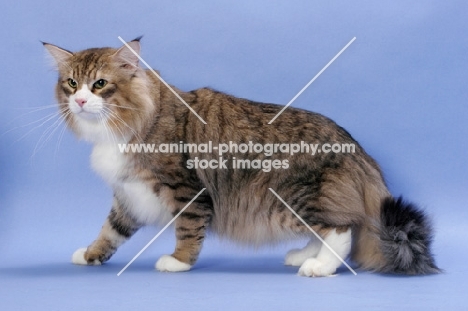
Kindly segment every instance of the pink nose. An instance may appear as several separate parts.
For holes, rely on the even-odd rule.
[[[83,98],[76,98],[75,101],[80,107],[82,107],[86,104],[87,100]]]

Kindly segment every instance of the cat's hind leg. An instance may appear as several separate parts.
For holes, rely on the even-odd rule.
[[[112,208],[96,240],[91,245],[86,248],[80,248],[72,255],[72,263],[79,265],[99,265],[106,261],[114,254],[118,247],[133,235],[141,226],[131,217],[127,213],[116,198],[115,200]]]
[[[311,239],[305,247],[301,249],[292,249],[286,254],[284,264],[290,266],[301,266],[308,258],[312,258],[317,256],[320,250],[322,245],[321,241],[314,236]]]
[[[299,275],[312,277],[329,276],[335,273],[337,268],[341,265],[342,261],[324,245],[322,245],[319,252],[315,258],[309,258],[304,261],[299,270]],[[343,260],[349,255],[351,248],[352,236],[350,227],[345,230],[341,229],[333,229],[327,233],[323,239],[328,246]]]

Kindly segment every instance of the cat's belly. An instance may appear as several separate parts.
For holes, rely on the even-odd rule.
[[[212,225],[212,230],[218,235],[242,244],[248,245],[259,246],[266,244],[273,244],[293,239],[298,237],[297,233],[292,230],[288,227],[282,226],[277,220],[270,220],[263,218],[257,218],[241,217],[230,214],[225,216],[221,219],[214,217]]]

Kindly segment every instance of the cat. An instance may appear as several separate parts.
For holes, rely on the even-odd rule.
[[[59,77],[55,90],[59,109],[67,125],[78,138],[92,143],[91,164],[95,171],[112,187],[114,194],[113,205],[96,240],[86,248],[80,248],[72,255],[72,263],[80,265],[99,265],[109,260],[119,246],[144,225],[166,224],[186,206],[197,194],[201,193],[174,222],[176,238],[175,251],[170,255],[163,255],[155,264],[156,270],[170,272],[189,271],[198,259],[206,233],[211,232],[249,245],[259,245],[306,237],[310,242],[302,249],[294,249],[286,254],[285,264],[299,267],[299,274],[305,276],[328,276],[334,274],[341,263],[339,257],[352,259],[359,268],[375,272],[413,275],[439,273],[431,252],[432,227],[426,214],[414,205],[390,194],[378,165],[347,131],[328,118],[317,113],[289,107],[271,124],[267,123],[281,111],[282,106],[241,99],[207,88],[185,92],[171,86],[177,96],[151,71],[139,66],[140,37],[118,48],[93,48],[73,53],[49,43],[42,43],[55,61]],[[205,152],[198,150],[175,152],[123,152],[118,148],[124,144],[150,144],[155,146],[193,144],[260,144],[274,146],[296,143],[300,141],[328,145],[335,143],[353,145],[355,152],[319,152],[315,154],[278,152],[268,156],[261,152],[235,150],[231,153]],[[226,161],[222,168],[194,167],[194,161],[204,161]],[[332,253],[300,220],[305,221],[336,254]],[[273,159],[278,160],[276,167],[266,170],[258,163],[269,163]],[[296,212],[297,217],[274,195],[273,190]],[[243,162],[243,169],[234,165],[240,158]]]

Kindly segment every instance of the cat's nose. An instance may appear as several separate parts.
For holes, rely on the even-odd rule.
[[[82,107],[86,104],[87,100],[83,98],[76,98],[75,101],[80,107]]]

